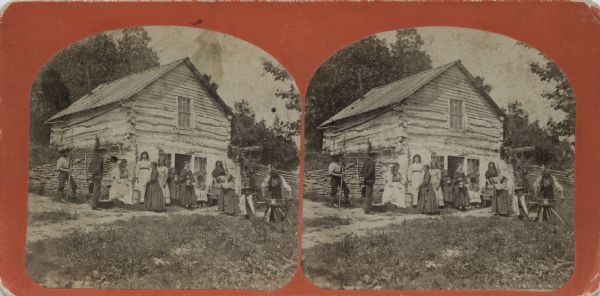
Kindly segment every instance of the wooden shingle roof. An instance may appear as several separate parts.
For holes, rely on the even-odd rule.
[[[222,107],[227,114],[232,114],[231,110],[218,95],[216,92],[208,87],[202,79],[198,71],[189,60],[189,58],[184,58],[173,62],[133,74],[110,82],[104,83],[99,85],[89,93],[79,99],[47,120],[48,123],[55,122],[66,116],[121,102],[131,97],[182,63],[186,63],[197,77],[199,81]]]
[[[456,64],[460,68],[473,83],[474,77],[465,69],[459,59],[450,63],[418,73],[404,78],[388,84],[371,89],[364,97],[357,100],[321,124],[319,128],[325,128],[332,125],[336,122],[373,111],[395,105],[401,102],[405,99]],[[483,90],[475,84],[484,97],[490,102],[495,110],[501,114],[502,111],[489,95]]]

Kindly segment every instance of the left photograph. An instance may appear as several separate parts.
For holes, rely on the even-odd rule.
[[[250,43],[218,32],[184,27],[136,27],[99,33],[65,48],[44,65],[32,85],[30,103],[29,181],[26,270],[35,283],[48,288],[155,289],[223,289],[268,291],[283,287],[291,280],[297,269],[299,170],[300,97],[293,79],[275,59]]]

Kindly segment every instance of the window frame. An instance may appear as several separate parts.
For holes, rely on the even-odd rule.
[[[466,112],[465,101],[461,99],[452,98],[448,98],[448,127],[450,130],[457,131],[462,131],[466,130]],[[460,110],[461,114],[457,114],[452,112],[453,111],[452,104],[454,102],[459,102],[460,104]],[[453,127],[453,116],[460,116],[460,121],[461,125],[460,128]]]
[[[182,96],[177,96],[176,99],[176,124],[177,128],[182,129],[192,129],[193,127],[193,101],[191,98]],[[187,112],[181,111],[180,106],[180,102],[183,100],[188,100],[188,106],[189,112]],[[181,123],[181,114],[186,114],[189,116],[188,121],[189,126],[183,126],[179,123]]]

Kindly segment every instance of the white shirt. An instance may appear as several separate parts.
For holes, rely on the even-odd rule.
[[[328,170],[329,171],[329,175],[340,176],[342,172],[342,169],[340,164],[336,162],[331,162],[333,163],[330,163]]]

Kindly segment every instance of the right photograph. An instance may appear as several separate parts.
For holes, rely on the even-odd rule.
[[[574,267],[575,141],[576,99],[567,77],[553,60],[531,46],[509,37],[485,31],[448,27],[423,27],[378,33],[340,49],[316,71],[309,85],[305,102],[304,196],[303,203],[302,264],[305,276],[318,287],[335,290],[516,290],[547,291],[559,289],[569,281]]]

